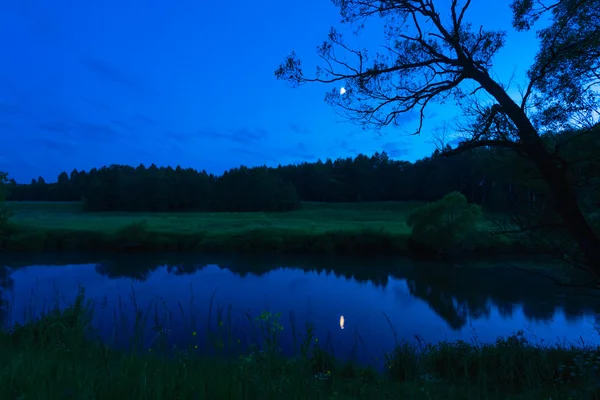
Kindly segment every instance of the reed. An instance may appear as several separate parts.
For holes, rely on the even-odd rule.
[[[58,303],[22,324],[5,327],[0,334],[0,386],[6,399],[58,398],[65,399],[162,399],[351,399],[374,398],[447,399],[600,399],[599,382],[600,349],[587,346],[540,346],[529,342],[521,332],[490,344],[457,342],[431,344],[397,338],[396,346],[382,357],[382,364],[363,365],[352,359],[335,357],[326,339],[317,337],[312,323],[299,330],[291,313],[289,322],[283,322],[281,314],[265,311],[257,316],[246,315],[247,330],[243,330],[233,322],[231,307],[222,307],[214,303],[214,296],[208,305],[210,313],[202,328],[181,303],[176,312],[180,313],[185,337],[178,341],[173,340],[173,316],[164,299],[158,298],[145,309],[140,306],[133,291],[128,305],[122,300],[113,312],[111,344],[100,339],[97,327],[92,326],[94,304],[85,298],[85,292],[81,288],[74,302],[67,307],[59,307]],[[280,348],[281,335],[292,335],[295,354],[285,355]],[[124,317],[127,305],[133,307],[135,317],[128,319]],[[191,296],[189,310],[195,307]],[[356,334],[357,347],[361,338]]]

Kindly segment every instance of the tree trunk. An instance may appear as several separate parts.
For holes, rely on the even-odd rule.
[[[503,88],[488,75],[474,68],[467,68],[468,74],[482,86],[488,93],[492,95],[502,108],[502,109],[515,124],[518,129],[520,138],[525,148],[525,152],[537,167],[548,185],[551,193],[555,200],[555,209],[562,219],[565,227],[577,243],[595,275],[600,279],[600,239],[593,230],[580,209],[574,189],[567,176],[566,170],[558,166],[544,145],[539,135],[524,111],[510,98]]]
[[[565,226],[573,237],[590,263],[595,273],[600,277],[600,240],[591,227],[580,209],[576,195],[564,169],[557,166],[551,158],[546,149],[542,147],[541,151],[533,149],[527,153],[537,166],[548,185],[555,200],[555,208],[561,217]]]

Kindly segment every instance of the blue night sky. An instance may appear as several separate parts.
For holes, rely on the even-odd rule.
[[[393,158],[412,161],[430,154],[434,149],[429,132],[457,114],[452,104],[430,108],[424,132],[420,137],[409,137],[417,120],[409,115],[404,126],[390,128],[379,135],[343,121],[322,99],[330,87],[317,84],[295,89],[274,78],[274,71],[292,49],[298,53],[310,73],[318,61],[314,49],[324,40],[331,26],[340,27],[338,10],[327,0],[277,1],[125,1],[26,0],[0,2],[0,49],[3,55],[0,70],[0,170],[6,170],[19,182],[25,183],[38,176],[54,182],[59,172],[118,164],[192,167],[218,174],[237,165],[274,165],[366,154],[384,150]],[[507,44],[496,59],[494,72],[504,84],[514,75],[510,93],[518,97],[517,88],[537,49],[535,34],[512,31],[509,1],[475,1],[468,16],[477,28],[481,23],[488,29],[507,29]],[[376,50],[383,32],[375,24],[363,35],[351,41],[358,46]]]

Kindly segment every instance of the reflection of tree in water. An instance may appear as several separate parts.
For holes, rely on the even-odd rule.
[[[168,273],[179,275],[193,274],[209,265],[216,265],[242,277],[250,275],[260,276],[280,268],[301,269],[307,273],[312,272],[332,274],[339,278],[349,279],[385,288],[390,278],[406,280],[410,295],[423,300],[454,329],[462,329],[468,322],[469,318],[488,318],[494,306],[503,317],[510,317],[518,307],[522,307],[524,314],[529,320],[540,321],[551,320],[558,308],[562,309],[567,319],[572,321],[585,313],[600,312],[600,300],[594,297],[578,295],[574,289],[568,290],[554,285],[551,281],[523,272],[505,269],[458,269],[427,263],[418,263],[409,261],[365,260],[319,257],[287,257],[183,255],[169,256],[145,255],[111,257],[108,261],[94,261],[97,273],[112,279],[125,277],[143,281],[161,266],[165,266]],[[78,263],[90,263],[90,259]]]
[[[503,317],[507,318],[512,316],[515,310],[516,306],[515,304],[509,303],[498,303],[500,304],[496,304],[497,309],[500,315]]]
[[[557,309],[556,305],[549,303],[551,302],[543,301],[535,302],[531,301],[523,304],[523,313],[528,320],[538,322],[550,322],[554,319]]]
[[[193,264],[189,263],[185,264],[181,263],[180,264],[168,265],[166,267],[167,271],[172,274],[180,276],[183,275],[190,275],[195,273],[205,268],[208,264]]]
[[[12,290],[14,282],[11,276],[11,272],[7,266],[0,265],[0,327],[4,326],[8,313],[9,306],[8,301],[6,297],[6,292]]]
[[[447,268],[423,268],[415,268],[401,277],[407,280],[411,295],[426,301],[435,312],[439,315],[454,329],[459,329],[465,326],[469,318],[489,317],[493,305],[503,317],[511,317],[518,305],[522,306],[524,316],[531,321],[551,321],[558,310],[562,309],[567,319],[572,320],[583,315],[600,311],[600,300],[589,296],[582,296],[574,289],[561,288],[549,281],[524,272],[497,269],[493,270],[455,270]]]
[[[455,304],[455,300],[453,296],[430,286],[426,282],[420,281],[412,280],[407,282],[410,294],[415,297],[419,298],[426,301],[431,309],[445,320],[451,328],[457,330],[462,328],[466,324],[468,316],[468,307],[459,307]]]
[[[162,266],[166,266],[167,272],[177,275],[192,274],[206,266],[198,263],[175,263],[169,258],[144,255],[137,255],[133,256],[128,256],[112,257],[110,260],[97,263],[95,267],[96,272],[103,276],[113,279],[122,278],[128,278],[140,281],[146,281],[150,275]]]

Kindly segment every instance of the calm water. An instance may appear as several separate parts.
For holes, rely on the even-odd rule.
[[[148,325],[147,341],[154,336],[151,330],[155,313],[163,325],[167,327],[169,340],[175,343],[190,339],[194,318],[198,335],[192,339],[202,344],[209,315],[210,299],[214,295],[212,315],[214,321],[218,306],[224,309],[231,305],[234,334],[244,340],[248,327],[246,313],[256,317],[264,310],[282,313],[281,322],[284,326],[283,346],[288,352],[292,347],[290,319],[302,330],[308,320],[314,322],[320,342],[331,346],[337,356],[351,355],[353,348],[359,358],[366,360],[394,347],[394,335],[383,313],[388,316],[399,337],[411,340],[417,334],[427,342],[459,339],[489,342],[523,329],[527,337],[538,342],[551,343],[558,341],[600,343],[600,337],[596,330],[596,313],[600,311],[598,298],[573,290],[561,289],[545,278],[510,269],[452,269],[447,266],[426,264],[405,260],[349,260],[314,258],[301,259],[227,258],[197,256],[184,258],[166,255],[114,257],[69,255],[57,257],[6,259],[1,261],[0,282],[2,286],[5,319],[13,323],[39,312],[59,299],[61,306],[72,302],[80,285],[85,288],[87,297],[94,300],[94,323],[105,340],[115,340],[115,310],[121,310],[130,326],[135,318],[132,292],[139,307],[146,309],[155,304]],[[344,315],[344,329],[340,329],[340,318]]]

